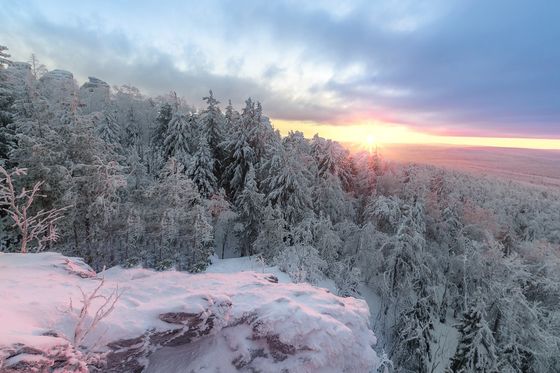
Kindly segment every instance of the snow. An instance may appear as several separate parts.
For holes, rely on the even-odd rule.
[[[379,360],[373,348],[377,340],[369,327],[369,309],[363,300],[337,297],[328,290],[305,284],[290,284],[289,277],[273,267],[263,267],[253,257],[221,260],[215,258],[207,273],[193,275],[177,271],[157,272],[141,268],[129,269],[113,267],[97,275],[78,258],[68,258],[56,253],[24,254],[5,254],[0,254],[0,348],[20,343],[43,351],[71,340],[80,307],[81,289],[88,294],[99,284],[101,275],[106,281],[100,292],[107,297],[117,287],[124,292],[114,311],[106,318],[85,338],[83,347],[86,351],[95,345],[106,352],[108,342],[141,336],[147,331],[166,331],[178,326],[160,320],[161,313],[180,312],[215,318],[212,332],[190,343],[172,347],[164,347],[149,356],[148,372],[203,371],[213,372],[234,370],[279,372],[285,369],[291,372],[368,372],[376,367]],[[282,357],[271,359],[270,355],[282,352]],[[278,277],[278,283],[274,282],[272,275]],[[35,355],[26,360],[40,359]],[[22,353],[17,359],[27,359]],[[239,322],[248,318],[250,322]],[[53,336],[53,331],[61,337]]]
[[[289,275],[278,268],[278,266],[271,266],[267,265],[257,256],[236,257],[234,258],[220,259],[216,256],[213,256],[211,265],[206,269],[205,273],[232,273],[248,271],[253,271],[263,273],[267,273],[275,275],[278,279],[280,283],[291,283],[293,282]],[[317,286],[328,290],[333,293],[337,293],[337,288],[333,280],[325,277],[318,281]]]
[[[446,323],[442,323],[437,320],[434,320],[434,330],[433,335],[436,342],[432,346],[433,356],[433,360],[432,364],[434,373],[443,373],[448,365],[450,360],[454,355],[457,348],[459,337],[459,331],[453,326],[457,323],[455,320],[449,319]]]

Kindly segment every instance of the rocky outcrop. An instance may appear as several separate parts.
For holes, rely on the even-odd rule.
[[[87,90],[91,92],[93,92],[98,89],[103,90],[108,90],[111,88],[110,87],[107,83],[100,79],[93,77],[88,77],[88,81],[83,84],[80,88],[80,90]]]
[[[153,329],[148,330],[139,337],[117,340],[107,344],[109,351],[105,355],[104,366],[91,370],[103,372],[141,372],[146,368],[151,354],[155,351],[164,347],[173,347],[186,345],[202,337],[215,333],[221,329],[224,314],[229,313],[232,305],[230,301],[223,301],[219,303],[214,303],[212,308],[207,309],[200,313],[196,314],[184,312],[173,312],[163,313],[158,316],[160,320],[172,325],[172,329],[161,331]]]
[[[0,372],[164,372],[168,373],[189,371],[254,372],[369,372],[377,366],[379,360],[372,348],[376,340],[368,324],[369,313],[365,302],[352,298],[340,298],[323,289],[304,284],[282,283],[273,275],[253,272],[188,274],[174,271],[156,272],[150,270],[113,268],[97,275],[79,259],[52,253],[37,254],[0,254]],[[99,294],[107,297],[118,287],[123,292],[114,310],[98,324],[77,347],[72,342],[83,295],[91,293],[100,283],[100,277],[105,278]],[[88,325],[104,298],[99,298],[90,308],[84,325]]]
[[[60,339],[59,344],[55,343],[47,348],[34,347],[28,346],[22,343],[17,343],[10,346],[0,346],[0,372],[4,373],[29,372],[88,373],[87,363],[84,355],[64,340]]]

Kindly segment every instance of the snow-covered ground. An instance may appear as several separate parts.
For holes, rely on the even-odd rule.
[[[369,309],[364,301],[352,298],[339,298],[329,291],[306,284],[292,284],[286,275],[274,268],[264,268],[253,258],[215,260],[206,273],[194,275],[175,271],[157,272],[144,269],[126,269],[115,267],[97,275],[79,259],[71,259],[55,253],[35,254],[0,254],[0,371],[30,371],[32,367],[56,366],[62,371],[82,372],[86,361],[92,362],[100,356],[88,352],[104,352],[107,363],[100,371],[125,372],[139,368],[145,372],[221,371],[312,372],[368,372],[380,364],[373,347],[377,340],[369,327]],[[99,285],[103,276],[105,282],[99,293],[107,298],[118,287],[122,294],[113,311],[76,346],[73,342],[81,308],[82,290],[87,296]],[[104,299],[98,298],[93,301],[83,325],[85,330]]]
[[[211,265],[206,269],[205,273],[231,273],[251,271],[274,274],[281,283],[293,283],[289,275],[282,271],[276,266],[269,266],[263,263],[258,256],[238,257],[233,257],[224,259],[220,259],[213,255]],[[333,293],[337,294],[337,288],[333,280],[325,277],[325,278],[319,280],[316,287],[318,287],[327,289]]]

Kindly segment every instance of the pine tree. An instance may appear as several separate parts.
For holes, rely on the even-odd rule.
[[[207,198],[216,192],[217,182],[213,172],[214,160],[212,156],[210,149],[206,140],[206,135],[202,133],[197,151],[192,158],[188,171],[189,176],[197,186],[199,191],[203,197]]]
[[[261,254],[265,260],[269,262],[284,249],[287,232],[285,227],[286,223],[282,216],[281,211],[277,208],[272,207],[269,202],[264,211],[262,221],[262,226],[260,227],[258,235],[253,245],[253,252]]]
[[[179,113],[175,113],[169,123],[165,138],[163,143],[164,157],[166,160],[172,157],[175,158],[184,164],[187,164],[190,157],[192,147],[191,142],[194,137],[193,134],[193,122],[194,118],[190,115],[187,117],[186,115]]]
[[[168,131],[168,127],[170,122],[173,117],[173,107],[168,103],[164,103],[160,108],[157,115],[156,120],[156,126],[151,139],[152,145],[156,151],[160,151],[163,152],[163,147],[166,136]]]
[[[302,282],[306,281],[313,284],[317,284],[320,279],[324,278],[323,271],[327,264],[319,255],[317,249],[310,245],[302,242],[297,242],[293,245],[289,246],[279,253],[274,260],[274,261],[282,271],[288,273],[294,282]]]
[[[17,144],[15,135],[14,120],[14,116],[12,110],[12,106],[16,98],[14,90],[9,81],[10,77],[10,73],[4,69],[4,64],[9,65],[8,60],[9,55],[5,53],[6,47],[0,46],[0,166],[7,162],[9,163],[10,154]]]
[[[304,218],[311,206],[311,191],[309,187],[307,176],[307,172],[299,162],[291,155],[286,153],[280,148],[278,152],[274,154],[269,167],[268,176],[263,182],[268,192],[266,199],[274,206],[279,205],[284,214],[286,220],[289,224],[293,224]]]
[[[458,347],[449,367],[449,372],[497,372],[496,363],[496,351],[494,338],[485,318],[484,303],[482,300],[478,299],[474,305],[470,307],[468,311],[464,313],[458,328],[460,335]]]
[[[335,272],[330,271],[341,253],[342,249],[342,241],[339,235],[334,230],[331,220],[323,214],[320,214],[319,219],[315,221],[313,228],[314,245],[318,250],[320,255],[329,265],[329,269],[327,270],[327,274],[331,275]]]
[[[113,112],[108,111],[104,113],[101,121],[97,127],[97,132],[100,138],[106,142],[107,144],[115,146],[121,142],[121,129]]]
[[[243,256],[252,255],[253,243],[257,237],[262,220],[262,213],[264,205],[264,197],[262,193],[259,193],[256,182],[254,169],[251,164],[245,177],[244,186],[242,191],[237,198],[235,203],[238,211],[239,221],[242,225],[242,229],[239,233],[241,248],[240,254]]]
[[[226,179],[229,181],[226,186],[229,191],[231,196],[234,200],[241,193],[245,186],[246,176],[249,169],[254,167],[255,158],[255,154],[253,149],[249,143],[247,134],[248,130],[245,126],[240,125],[235,133],[226,141],[224,145],[229,155],[228,164],[226,170],[225,169]]]
[[[206,268],[210,262],[210,257],[214,252],[214,241],[212,225],[210,223],[210,219],[203,205],[199,205],[195,207],[193,230],[191,258],[187,269],[191,272],[200,272],[206,269]]]
[[[225,120],[224,137],[226,137],[230,136],[237,125],[238,125],[240,116],[238,112],[234,109],[232,105],[231,100],[229,100],[228,105],[225,110]]]
[[[431,346],[434,342],[432,317],[427,299],[425,298],[419,298],[411,308],[403,312],[401,312],[393,329],[395,344],[393,348],[392,356],[394,363],[398,366],[415,372],[426,373],[430,372],[430,362],[432,358]]]
[[[327,173],[326,178],[321,177],[317,177],[312,189],[312,193],[313,209],[316,214],[322,214],[327,216],[335,223],[339,222],[346,218],[352,218],[353,210],[351,200],[344,191],[341,184],[340,179],[333,175]]]
[[[203,133],[205,134],[212,156],[217,162],[215,165],[217,174],[219,171],[219,166],[223,157],[222,152],[221,145],[223,141],[223,131],[222,126],[223,120],[222,115],[218,106],[219,102],[214,98],[212,90],[209,91],[209,96],[203,97],[203,99],[207,104],[207,108],[201,114],[201,119],[203,127]]]
[[[135,148],[140,156],[141,154],[140,147],[141,137],[140,128],[136,112],[133,106],[131,104],[127,110],[126,119],[123,128],[124,135],[122,139],[124,148],[127,149]]]
[[[7,53],[8,48],[6,46],[0,45],[0,70],[5,68],[6,66],[10,66],[12,63],[10,59],[11,55]]]

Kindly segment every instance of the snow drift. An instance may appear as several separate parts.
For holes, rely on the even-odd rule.
[[[119,372],[249,371],[254,372],[369,372],[377,367],[379,360],[372,347],[377,340],[369,327],[369,311],[366,302],[352,298],[340,298],[323,289],[304,284],[278,283],[276,276],[254,272],[189,274],[175,271],[159,272],[143,269],[124,269],[117,266],[98,275],[78,258],[68,258],[56,253],[35,254],[0,254],[0,372],[41,371],[48,367],[56,372],[84,372],[88,371]],[[78,346],[74,346],[73,339],[81,307],[82,291],[89,295],[100,283],[102,276],[105,280],[99,294],[109,296],[118,286],[122,294],[113,311],[96,326]],[[85,325],[89,323],[104,299],[97,298],[89,310]]]

